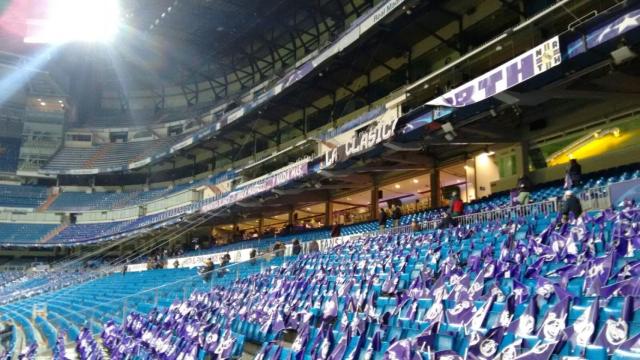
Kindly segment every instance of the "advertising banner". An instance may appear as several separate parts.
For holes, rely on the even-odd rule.
[[[427,103],[428,105],[437,106],[464,107],[482,101],[521,83],[560,64],[562,60],[559,38],[556,36],[487,73],[464,84]]]
[[[618,206],[626,200],[635,200],[637,204],[640,200],[640,179],[631,180],[615,183],[610,185],[609,189],[609,193],[611,198],[611,205]]]
[[[636,9],[611,21],[605,25],[591,31],[584,37],[582,37],[569,43],[567,47],[567,54],[569,58],[574,57],[607,41],[617,37],[639,26],[640,26],[640,9]]]
[[[367,127],[361,129],[353,130],[328,141],[325,147],[330,147],[325,150],[324,154],[325,158],[323,168],[329,167],[337,163],[345,160],[354,155],[370,149],[379,143],[393,136],[398,119],[395,112],[388,112],[381,118],[374,121]]]
[[[308,160],[306,160],[286,168],[261,180],[240,188],[223,197],[203,206],[200,212],[206,212],[223,207],[232,203],[237,202],[252,196],[266,191],[288,182],[294,179],[305,176],[308,172]]]

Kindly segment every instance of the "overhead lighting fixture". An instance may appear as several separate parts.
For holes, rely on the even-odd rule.
[[[40,102],[41,107],[42,106],[46,106],[46,103],[44,102]]]
[[[87,42],[108,42],[114,38],[120,28],[121,22],[119,0],[49,0],[49,6],[47,16],[42,22],[31,27],[23,41],[27,43],[52,43]]]
[[[397,189],[401,188],[400,187],[400,184],[396,184],[393,186]]]
[[[419,180],[414,178],[413,180],[412,180],[414,184],[416,184],[420,181]]]

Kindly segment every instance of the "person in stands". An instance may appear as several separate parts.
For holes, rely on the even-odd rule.
[[[581,184],[582,171],[581,166],[577,161],[576,159],[571,159],[569,165],[567,169],[567,176],[570,181],[572,186],[569,186],[569,188],[573,187],[578,186]]]
[[[211,258],[209,258],[205,260],[203,265],[200,270],[200,273],[204,282],[206,283],[210,282],[212,273],[214,269],[214,264]]]
[[[530,193],[532,188],[532,184],[528,177],[526,176],[522,176],[518,181],[518,194],[517,198],[518,204],[522,205],[526,205],[529,201],[530,197]]]
[[[228,252],[224,254],[221,260],[221,266],[223,267],[227,266],[230,262],[231,258],[229,253]]]
[[[294,239],[292,243],[292,253],[295,257],[296,256],[300,255],[302,251],[302,247],[300,242],[298,239]]]
[[[274,245],[272,249],[276,257],[280,257],[284,256],[285,248],[285,246],[283,242],[277,241]]]
[[[401,207],[398,205],[393,205],[392,216],[393,226],[394,228],[399,226],[400,224],[400,220],[402,216],[402,214]]]
[[[379,230],[382,231],[386,228],[386,224],[388,216],[387,213],[384,208],[380,208],[379,219]]]
[[[458,224],[457,220],[453,218],[451,212],[446,212],[444,216],[438,225],[438,229],[446,229],[450,227],[454,227]]]
[[[174,261],[173,265],[175,269],[179,268],[180,265],[178,260],[177,259],[175,260]]]
[[[462,200],[460,198],[457,192],[458,191],[453,191],[452,193],[449,212],[450,216],[455,217],[456,217],[460,216],[464,214],[464,204]]]
[[[341,233],[341,227],[339,223],[338,222],[334,222],[331,232],[331,237],[339,237]]]
[[[123,264],[122,271],[122,276],[125,276],[128,269],[126,263],[124,266]]]
[[[319,252],[319,244],[316,240],[312,240],[309,246],[309,253],[312,253]]]
[[[582,214],[582,207],[579,199],[575,196],[571,190],[564,191],[565,192],[561,209],[562,218],[562,222],[565,223],[569,220],[569,214],[573,213],[576,218]]]
[[[255,264],[257,260],[256,259],[257,253],[256,249],[252,249],[250,252],[249,256],[250,258],[250,262],[251,264]]]

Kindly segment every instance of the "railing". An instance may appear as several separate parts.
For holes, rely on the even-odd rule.
[[[474,223],[483,223],[492,221],[505,220],[517,217],[529,216],[542,214],[547,215],[557,211],[558,205],[556,200],[548,200],[540,202],[524,205],[520,205],[507,207],[485,212],[482,212],[459,216],[453,219],[460,225],[466,225]],[[436,229],[442,220],[440,219],[423,222],[420,229],[427,230],[431,230]]]
[[[605,209],[611,207],[611,199],[609,195],[609,185],[604,185],[606,186],[595,187],[583,190],[579,195],[579,196],[583,209],[584,210]]]

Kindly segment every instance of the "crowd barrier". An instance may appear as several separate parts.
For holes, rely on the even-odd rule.
[[[605,209],[611,207],[611,199],[610,195],[609,186],[603,186],[586,189],[582,191],[579,195],[583,210],[590,210]]]

